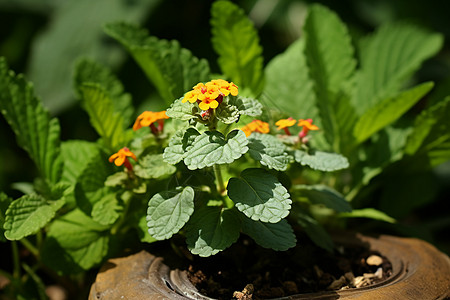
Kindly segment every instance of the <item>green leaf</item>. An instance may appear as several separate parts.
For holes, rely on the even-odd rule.
[[[241,215],[242,231],[246,234],[250,236],[260,246],[278,251],[285,251],[290,248],[295,247],[297,241],[294,233],[292,228],[286,220],[284,219],[276,223],[266,223],[259,221],[255,221]]]
[[[7,210],[7,209],[13,200],[12,198],[8,197],[5,193],[1,192],[0,193],[0,242],[5,242],[6,240],[4,233],[5,233],[4,227],[5,217],[5,213]]]
[[[120,217],[120,213],[122,212],[123,208],[118,202],[115,193],[109,193],[102,197],[98,202],[94,203],[91,214],[94,221],[95,221],[102,225],[110,225],[114,224],[116,220]]]
[[[158,240],[154,238],[149,234],[148,229],[146,215],[143,215],[139,220],[137,228],[139,238],[141,242],[150,243],[152,243],[158,241]]]
[[[16,200],[11,203],[6,212],[6,216],[4,225],[5,233],[5,237],[10,240],[18,240],[35,233],[46,225],[54,217],[56,213],[64,204],[64,200],[60,199],[55,201],[51,201],[47,200],[41,196],[34,194],[25,195]]]
[[[102,87],[107,94],[111,101],[114,111],[121,114],[124,120],[123,124],[126,128],[132,121],[132,116],[134,112],[134,108],[132,106],[130,94],[125,93],[122,83],[116,78],[109,69],[95,62],[83,58],[82,60],[78,61],[75,68],[75,74],[74,78],[75,82],[75,87],[79,97],[82,97],[83,93],[81,88],[84,83],[97,84]]]
[[[228,96],[228,105],[236,106],[238,110],[240,115],[244,115],[253,117],[257,117],[261,115],[262,113],[263,106],[262,105],[258,100],[251,98],[236,96],[237,97],[232,96]]]
[[[252,158],[258,161],[263,165],[271,169],[274,169],[278,171],[285,171],[290,161],[290,156],[285,152],[286,148],[284,144],[278,140],[275,136],[264,134],[256,133],[252,133],[250,137],[248,138],[249,142],[248,146],[249,148],[249,153]]]
[[[354,58],[354,51],[348,29],[335,13],[321,5],[316,4],[310,6],[308,15],[303,28],[305,37],[305,47],[304,49],[308,66],[310,71],[310,75],[314,82],[314,87],[317,98],[317,106],[319,110],[321,120],[320,124],[316,122],[323,131],[327,140],[330,145],[334,145],[335,141],[340,135],[340,128],[343,123],[339,118],[338,111],[334,108],[339,107],[341,95],[348,88],[349,80],[353,75],[356,66],[356,62]],[[351,108],[348,102],[345,106]]]
[[[99,148],[97,144],[92,142],[85,141],[79,140],[70,140],[62,142],[61,147],[61,156],[64,162],[64,167],[62,176],[62,180],[71,184],[75,184],[78,177],[83,171],[89,162],[92,158],[99,155]]]
[[[399,118],[427,93],[431,90],[434,84],[429,82],[417,86],[409,90],[403,92],[392,98],[385,99],[369,109],[363,114],[355,125],[353,133],[357,142],[361,143],[368,139],[375,133],[386,126],[392,123]]]
[[[328,251],[333,251],[334,244],[331,238],[325,229],[321,226],[319,222],[310,216],[305,214],[296,214],[297,218],[296,220],[309,237],[315,244]]]
[[[91,124],[97,131],[106,147],[111,151],[116,151],[120,148],[126,146],[132,137],[132,131],[128,130],[125,130],[126,125],[122,116],[121,113],[115,111],[114,108],[113,103],[106,90],[98,84],[84,83],[80,88],[83,98],[84,107],[89,115]]]
[[[196,129],[192,128],[188,128],[187,130],[181,130],[176,132],[169,142],[169,146],[164,149],[163,157],[164,161],[170,164],[176,164],[180,162],[185,157],[187,148],[192,145],[194,141],[200,134]]]
[[[450,124],[449,120],[450,112],[450,97],[448,97],[443,101],[439,102],[431,107],[423,111],[415,120],[413,131],[409,136],[405,148],[405,152],[409,155],[416,155],[422,153],[427,153],[430,157],[433,166],[450,159]]]
[[[259,44],[259,38],[253,25],[240,8],[236,5],[228,1],[217,1],[212,4],[211,15],[212,37],[212,44],[215,51],[219,56],[218,63],[223,73],[233,80],[239,86],[246,89],[250,89],[255,96],[261,92],[264,85],[262,48]]]
[[[437,53],[443,45],[443,36],[410,24],[397,22],[383,25],[372,35],[368,37],[361,43],[360,56],[360,69],[356,78],[356,89],[352,98],[354,106],[360,115],[383,100],[395,96],[399,90],[415,71],[417,71],[423,62]]]
[[[194,211],[194,190],[188,186],[182,189],[180,189],[162,192],[154,195],[150,200],[148,204],[147,217],[147,224],[149,233],[154,239],[162,240],[170,238],[173,234],[177,233],[187,222]]]
[[[34,161],[42,176],[52,183],[58,182],[61,177],[63,164],[60,155],[60,126],[58,120],[51,117],[40,101],[34,94],[33,88],[32,84],[26,81],[23,75],[15,75],[8,67],[4,58],[0,58],[0,110],[15,133],[18,145],[27,151],[32,160]]]
[[[306,197],[313,204],[321,204],[338,212],[351,212],[352,208],[348,201],[341,194],[334,190],[324,185],[296,185],[291,189],[294,190],[299,197]]]
[[[152,154],[141,157],[138,163],[134,168],[134,171],[137,176],[145,179],[160,178],[166,177],[176,172],[176,167],[167,163],[163,159],[163,154]]]
[[[289,112],[290,116],[297,119],[302,118],[312,118],[316,124],[320,127],[319,113],[317,109],[316,98],[313,88],[313,84],[309,76],[305,55],[303,54],[304,48],[304,39],[300,39],[295,42],[283,53],[278,55],[271,60],[265,68],[266,82],[262,96],[265,102],[270,103],[266,106],[274,107],[283,112]],[[301,109],[293,109],[293,107],[301,107]]]
[[[105,26],[106,33],[117,40],[124,45],[154,85],[163,99],[168,104],[172,103],[174,99],[182,97],[185,92],[189,90],[198,83],[208,81],[210,71],[209,66],[206,60],[194,57],[189,50],[181,48],[177,41],[160,40],[155,37],[149,36],[147,31],[131,24],[121,23],[110,23]]]
[[[190,103],[191,102],[182,103],[182,98],[178,98],[180,99],[175,100],[171,105],[166,111],[166,115],[171,118],[186,121],[190,120],[196,117],[194,114],[196,108],[194,104]]]
[[[304,166],[308,166],[315,170],[326,171],[334,171],[344,169],[348,167],[349,163],[346,157],[336,153],[331,153],[313,150],[308,153],[308,152],[300,150],[295,150],[294,155],[295,161],[299,163]]]
[[[249,150],[247,146],[248,141],[243,131],[239,130],[233,130],[228,134],[226,139],[219,131],[207,131],[196,137],[191,146],[188,147],[183,161],[190,170],[201,169],[203,168],[221,164],[229,164],[238,159]]]
[[[285,187],[279,182],[277,178],[264,169],[253,168],[244,170],[240,175],[240,178],[231,178],[228,183],[227,189],[229,198],[236,204],[237,209],[253,220],[263,222],[276,223],[287,216],[291,207],[292,202],[289,194]]]
[[[88,270],[100,264],[108,253],[109,235],[108,227],[98,224],[79,210],[73,210],[62,217],[57,219],[50,225],[47,236],[47,239],[44,245],[43,260],[45,264],[53,269],[67,273],[75,273],[81,269]]]
[[[204,257],[210,256],[224,250],[236,242],[240,234],[240,219],[235,209],[223,209],[217,206],[203,206],[195,211],[186,227],[186,240],[189,250],[194,254]]]
[[[352,212],[340,213],[339,216],[345,218],[366,218],[383,221],[390,223],[395,223],[396,221],[395,219],[391,217],[386,214],[385,213],[373,208],[367,208],[363,209],[354,209]]]

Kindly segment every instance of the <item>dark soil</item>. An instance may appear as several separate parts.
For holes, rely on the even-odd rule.
[[[282,297],[291,295],[352,288],[364,286],[376,283],[385,279],[391,275],[392,271],[390,263],[378,253],[374,253],[362,246],[350,246],[336,245],[335,250],[331,253],[314,245],[307,237],[299,235],[298,240],[298,246],[287,251],[279,252],[259,247],[249,238],[242,238],[235,244],[227,250],[209,258],[195,258],[188,271],[190,280],[203,295],[218,299],[264,299]],[[374,263],[369,259],[370,266],[366,261],[370,256],[381,262]]]

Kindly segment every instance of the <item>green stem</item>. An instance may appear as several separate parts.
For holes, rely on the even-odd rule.
[[[215,177],[217,181],[218,191],[221,196],[224,193],[226,189],[224,184],[223,177],[221,171],[220,166],[215,164],[214,167],[213,165]]]
[[[35,247],[30,241],[25,238],[22,238],[20,241],[21,244],[28,250],[37,258],[39,258],[39,252],[38,248]]]
[[[21,275],[20,268],[20,264],[19,253],[17,243],[16,241],[12,241],[12,246],[13,264],[13,277],[18,280],[19,280]]]

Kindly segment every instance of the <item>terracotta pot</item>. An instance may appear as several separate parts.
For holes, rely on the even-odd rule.
[[[445,299],[450,296],[450,259],[430,244],[417,239],[392,237],[383,235],[376,238],[357,235],[350,238],[346,236],[336,238],[336,242],[346,245],[367,246],[372,250],[377,251],[391,261],[393,275],[381,282],[370,286],[339,291],[326,291],[319,293],[299,294],[282,299],[352,299],[367,300],[418,299],[422,300],[433,299]],[[143,251],[136,254],[122,258],[110,259],[101,269],[97,276],[96,281],[92,286],[89,297],[90,300],[127,299],[213,299],[200,294],[188,279],[186,271],[172,270],[163,263],[163,259]]]

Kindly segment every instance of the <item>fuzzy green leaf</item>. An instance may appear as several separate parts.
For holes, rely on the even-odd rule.
[[[297,241],[294,233],[292,228],[286,220],[284,219],[276,223],[266,223],[259,221],[255,221],[248,218],[244,216],[241,217],[242,227],[242,231],[246,234],[250,236],[260,246],[278,251],[285,251],[290,248],[295,247]]]
[[[53,269],[72,274],[81,270],[88,270],[102,262],[108,252],[109,236],[109,227],[100,225],[84,214],[79,210],[73,210],[62,217],[57,219],[50,225],[44,249],[43,259],[45,263]]]
[[[110,99],[115,112],[121,114],[124,120],[123,124],[126,128],[132,121],[132,117],[134,110],[132,106],[130,94],[125,93],[123,85],[114,75],[109,69],[93,61],[82,59],[76,63],[74,79],[76,90],[79,98],[83,96],[81,88],[84,83],[98,84],[106,91],[108,96]]]
[[[215,254],[227,248],[235,242],[236,242],[240,234],[240,222],[238,214],[235,209],[223,209],[218,206],[205,206],[195,211],[186,227],[186,240],[189,250],[194,254],[196,254],[202,257],[207,257]]]
[[[361,58],[360,60],[361,68],[356,79],[356,87],[353,99],[354,106],[361,115],[368,109],[374,106],[384,99],[393,97],[397,94],[399,90],[415,71],[417,71],[423,62],[437,53],[442,46],[443,42],[443,35],[434,33],[411,24],[403,23],[390,23],[382,26],[372,35],[366,38],[361,44],[360,54]]]
[[[306,197],[313,204],[321,204],[338,212],[351,212],[352,210],[351,206],[347,200],[341,194],[334,190],[326,186],[322,185],[297,185],[292,188],[299,197]]]
[[[191,146],[187,148],[187,151],[184,158],[185,165],[191,170],[200,169],[221,164],[229,164],[238,159],[249,150],[247,146],[248,141],[243,131],[239,130],[233,130],[228,134],[226,139],[220,132],[215,131],[211,132],[207,131],[196,137]]]
[[[11,240],[18,240],[35,233],[42,228],[54,217],[56,213],[65,203],[64,199],[60,199],[55,201],[49,201],[41,196],[34,194],[25,195],[11,203],[6,212],[5,225],[4,223],[5,237]]]
[[[83,171],[89,162],[92,158],[99,155],[99,146],[95,143],[86,141],[78,140],[71,140],[62,142],[61,147],[61,155],[64,162],[64,167],[62,176],[62,180],[71,184],[75,184],[78,177]]]
[[[180,189],[158,193],[151,198],[148,204],[147,217],[147,223],[149,234],[156,239],[161,240],[167,239],[180,230],[187,222],[194,211],[194,190],[188,186],[181,190]]]
[[[151,154],[145,156],[139,160],[138,165],[135,166],[134,169],[136,176],[146,179],[158,178],[162,178],[172,174],[176,172],[176,167],[167,163],[163,159],[163,154]]]
[[[311,150],[308,154],[308,152],[301,150],[295,150],[294,155],[295,161],[299,163],[304,166],[308,166],[315,170],[326,171],[334,171],[344,169],[348,167],[349,163],[346,157],[336,153],[331,153]]]
[[[228,125],[229,124],[237,123],[239,120],[241,115],[239,110],[236,106],[232,105],[227,105],[229,104],[225,101],[220,105],[219,105],[217,109],[215,111],[215,115],[217,119],[223,123]]]
[[[366,218],[383,221],[390,223],[395,223],[396,221],[395,219],[389,216],[383,212],[373,208],[367,208],[363,209],[358,209],[351,211],[353,212],[340,213],[339,216],[345,218]]]
[[[401,93],[395,97],[386,99],[380,102],[366,111],[359,119],[354,128],[354,135],[358,143],[360,143],[366,140],[379,130],[392,123],[399,118],[427,93],[431,90],[434,84],[429,82],[417,86]]]
[[[250,98],[245,98],[238,96],[228,96],[216,110],[216,117],[222,122],[226,124],[230,124],[238,122],[241,116],[243,115],[256,117],[262,114],[262,104],[258,100]]]
[[[120,217],[120,212],[124,209],[118,202],[115,193],[108,193],[99,200],[98,202],[94,203],[91,214],[94,221],[95,221],[102,225],[110,225],[114,224],[116,220]]]
[[[290,156],[285,152],[286,148],[284,144],[275,137],[271,135],[256,133],[252,133],[250,137],[248,138],[249,142],[248,146],[249,148],[249,153],[252,158],[258,161],[263,165],[269,167],[267,168],[274,169],[280,171],[285,171],[290,161]]]
[[[192,145],[194,141],[200,134],[196,129],[192,128],[188,128],[187,130],[181,130],[175,133],[175,135],[170,139],[169,146],[164,149],[163,157],[164,161],[170,164],[174,165],[180,162],[185,157],[187,148]]]
[[[141,242],[150,243],[152,243],[158,241],[158,240],[154,238],[149,234],[148,229],[146,215],[143,215],[139,220],[137,227],[138,235]]]
[[[4,237],[5,229],[4,231],[5,213],[13,200],[12,198],[8,197],[5,193],[1,192],[0,193],[0,242],[5,242],[6,240],[5,235]]]
[[[132,131],[128,130],[125,130],[124,120],[121,113],[115,111],[114,108],[113,103],[106,90],[98,84],[84,83],[80,88],[83,98],[84,107],[89,115],[91,124],[97,131],[106,147],[111,151],[116,151],[120,148],[126,146],[131,139],[132,135]]]
[[[250,89],[254,95],[258,95],[262,90],[264,82],[262,49],[259,43],[259,38],[253,25],[241,9],[236,5],[228,1],[217,1],[213,3],[211,11],[212,43],[214,49],[219,56],[218,63],[223,73],[233,80],[239,86],[243,88]]]
[[[176,119],[187,121],[192,119],[195,118],[194,111],[196,109],[195,105],[189,102],[183,103],[182,102],[183,97],[179,99],[175,100],[171,105],[166,111],[166,115],[171,118]]]
[[[15,75],[8,67],[4,58],[0,58],[0,110],[15,133],[18,145],[27,151],[29,155],[35,163],[42,176],[52,183],[58,182],[61,177],[63,164],[60,155],[60,126],[58,120],[51,117],[38,98],[34,94],[33,85],[25,80],[23,75]]]
[[[177,41],[160,40],[153,36],[149,36],[147,31],[130,24],[122,23],[110,23],[105,26],[105,32],[114,38],[124,45],[154,85],[163,99],[169,104],[175,99],[182,97],[184,93],[200,82],[208,81],[210,72],[208,62],[203,59],[200,60],[192,55],[189,50],[181,48]]]
[[[320,247],[329,251],[333,251],[334,244],[331,238],[325,229],[321,226],[319,222],[310,216],[305,214],[297,214],[297,221],[302,228],[313,242]]]
[[[227,189],[229,198],[236,204],[237,209],[253,220],[263,222],[276,223],[287,216],[291,207],[292,202],[289,194],[285,187],[279,182],[277,178],[264,169],[253,168],[244,170],[241,174],[239,178],[231,178],[228,183]]]

